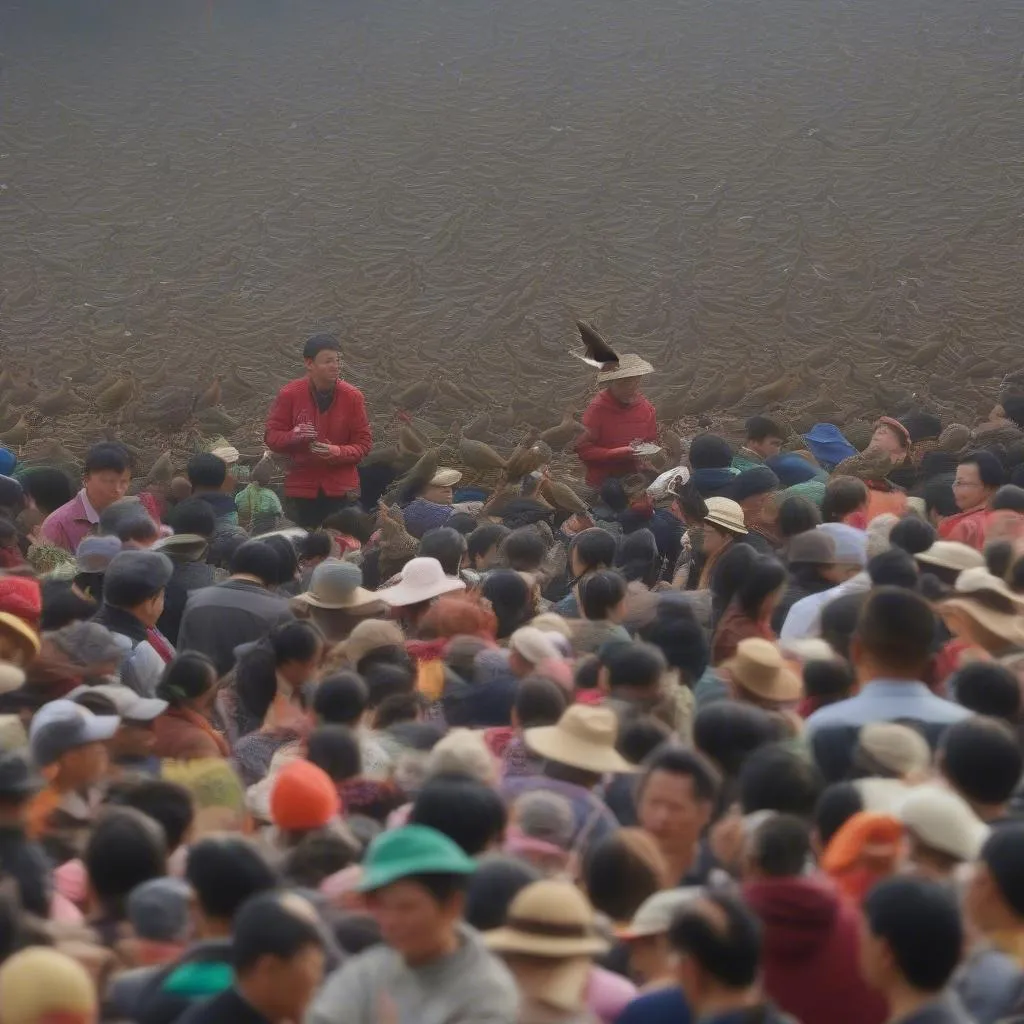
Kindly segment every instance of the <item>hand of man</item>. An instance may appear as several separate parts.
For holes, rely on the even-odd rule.
[[[297,424],[292,430],[292,435],[295,440],[300,440],[315,439],[317,435],[315,426],[311,423],[306,422]]]
[[[336,458],[341,455],[341,450],[340,446],[317,442],[310,446],[310,451],[315,454],[324,459],[332,458]]]

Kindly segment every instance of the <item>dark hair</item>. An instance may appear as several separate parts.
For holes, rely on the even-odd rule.
[[[600,657],[602,665],[606,671],[609,688],[615,690],[622,688],[647,690],[660,688],[661,682],[667,666],[664,656],[656,646],[639,641],[634,641],[605,646],[607,650],[602,649]]]
[[[215,665],[207,656],[196,651],[185,651],[174,658],[164,669],[156,689],[156,696],[174,707],[180,707],[203,696],[217,683],[217,673]]]
[[[1007,484],[1000,487],[991,500],[990,507],[994,510],[1009,510],[1017,512],[1024,512],[1024,488],[1011,484]]]
[[[1007,576],[1008,584],[1015,593],[1024,593],[1024,557],[1018,557],[1010,567]]]
[[[374,727],[378,730],[385,730],[399,723],[416,722],[420,712],[425,708],[425,702],[422,696],[416,691],[393,694],[382,701],[376,709],[374,716]]]
[[[791,495],[783,500],[778,507],[777,516],[777,527],[781,536],[785,540],[814,529],[821,523],[821,514],[818,508],[814,503],[799,495]]]
[[[234,920],[232,932],[231,963],[239,977],[252,970],[263,957],[273,957],[288,961],[308,947],[324,948],[325,942],[318,919],[311,910],[309,918],[289,905],[287,901],[297,899],[294,895],[276,892],[266,892],[253,897],[240,908]]]
[[[858,478],[846,476],[834,476],[827,484],[821,510],[823,522],[840,522],[847,516],[865,504],[868,499],[868,490],[866,484]]]
[[[655,536],[652,531],[646,528],[641,528],[624,536],[620,541],[615,561],[615,567],[626,581],[637,581],[649,588],[654,587],[659,580],[662,569],[662,560]]]
[[[540,676],[528,676],[519,681],[515,697],[514,708],[519,726],[522,729],[556,724],[569,704],[568,696],[563,687],[546,677]]]
[[[195,893],[199,907],[207,917],[228,921],[233,919],[241,906],[253,895],[277,888],[278,878],[255,843],[238,835],[221,834],[204,837],[189,848],[185,869],[185,877]]]
[[[978,451],[961,458],[958,465],[962,466],[973,465],[977,467],[980,481],[985,488],[993,489],[1001,487],[1005,480],[1005,471],[998,457],[990,451]]]
[[[724,437],[711,433],[702,433],[695,436],[691,441],[688,453],[689,464],[694,470],[723,468],[730,467],[734,454],[732,447]]]
[[[512,533],[507,527],[499,523],[486,523],[476,527],[467,537],[467,553],[472,563],[475,558],[486,555],[489,551],[496,547],[500,548],[504,540]]]
[[[821,613],[821,637],[842,657],[849,659],[852,637],[856,632],[862,610],[867,598],[867,593],[849,593],[836,598],[825,605]]]
[[[982,847],[979,861],[985,864],[1006,904],[1016,917],[1024,917],[1024,873],[1019,868],[1024,859],[1024,822],[1011,822],[994,829]]]
[[[366,685],[368,700],[368,707],[372,709],[379,707],[386,698],[401,694],[407,694],[413,692],[415,679],[408,667],[399,665],[385,663],[369,664],[361,674]]]
[[[313,699],[313,709],[317,717],[326,724],[356,727],[369,705],[369,693],[366,683],[359,674],[351,671],[340,671],[323,678],[317,687]]]
[[[41,513],[48,514],[70,501],[75,493],[75,487],[66,472],[52,467],[41,467],[25,474],[21,481],[24,490],[32,499]]]
[[[299,558],[307,561],[316,558],[324,559],[330,557],[333,547],[333,542],[330,534],[322,530],[316,530],[308,533],[301,539],[297,553]]]
[[[196,497],[189,497],[176,505],[167,513],[167,522],[176,534],[195,534],[208,539],[212,538],[216,530],[216,517],[212,507],[206,500]]]
[[[890,532],[889,539],[891,546],[902,550],[913,556],[927,551],[933,544],[937,537],[936,531],[932,525],[913,515],[907,515],[895,524]]]
[[[950,473],[945,473],[927,480],[922,491],[927,514],[934,513],[942,517],[948,517],[958,513],[959,509],[956,503],[953,487],[954,476]]]
[[[935,615],[924,597],[907,590],[893,587],[880,587],[869,594],[862,609],[857,626],[856,635],[864,651],[879,663],[879,667],[905,675],[922,673],[931,657],[936,627]]]
[[[960,912],[952,890],[936,882],[919,877],[897,876],[880,882],[865,897],[862,906],[868,927],[873,935],[885,941],[903,978],[911,987],[924,992],[939,992],[945,988],[960,960],[964,938]]]
[[[910,554],[898,547],[893,547],[876,555],[870,559],[867,568],[872,585],[876,587],[886,586],[897,587],[909,590],[916,590],[918,582],[918,569],[916,561]]]
[[[312,763],[323,769],[333,782],[340,782],[359,776],[362,772],[362,758],[359,740],[352,730],[342,725],[322,725],[312,730],[308,738],[306,758]]]
[[[826,847],[833,837],[850,818],[864,809],[864,802],[859,789],[853,782],[845,781],[831,784],[822,791],[814,810],[814,823],[822,848]]]
[[[745,580],[753,564],[759,557],[750,545],[743,543],[733,543],[719,558],[710,578],[710,588],[712,596],[712,619],[717,623]]]
[[[639,638],[657,647],[663,654],[669,666],[677,670],[682,684],[693,686],[706,670],[710,660],[709,646],[703,629],[697,622],[689,605],[668,595],[659,599],[655,616],[650,622],[641,627],[638,633]]]
[[[416,798],[409,817],[409,823],[429,826],[449,837],[470,856],[478,856],[503,835],[507,822],[507,811],[503,800],[493,789],[469,776],[456,773],[440,773],[427,779]]]
[[[690,957],[708,974],[724,987],[739,990],[750,988],[757,980],[761,946],[761,927],[756,916],[738,897],[722,892],[710,892],[694,903],[685,906],[678,912],[669,928],[668,937],[670,945],[676,953]],[[724,930],[701,908],[701,904],[710,904],[717,908],[725,919]]]
[[[663,888],[664,880],[660,875],[659,865],[634,847],[629,840],[630,835],[653,844],[653,840],[637,828],[628,831],[620,830],[609,833],[587,846],[582,867],[582,877],[590,902],[597,911],[613,921],[629,921],[644,901]]]
[[[298,554],[293,544],[287,537],[280,535],[271,535],[263,538],[264,543],[273,551],[277,562],[277,571],[271,585],[281,586],[294,582],[299,572]]]
[[[775,421],[766,416],[758,415],[749,418],[745,425],[746,439],[756,441],[761,441],[771,437],[785,440],[788,432]]]
[[[138,778],[114,784],[108,791],[107,800],[111,805],[133,808],[155,821],[163,829],[167,852],[172,853],[184,843],[192,826],[195,816],[195,804],[191,792],[181,784],[158,778]]]
[[[406,877],[402,880],[420,886],[437,904],[446,904],[455,896],[465,893],[469,884],[469,876],[462,874],[456,874],[436,872],[425,872]]]
[[[796,877],[804,874],[811,852],[810,831],[806,821],[789,814],[774,814],[754,830],[750,850],[751,860],[764,875],[774,878]]]
[[[743,813],[748,814],[764,810],[791,814],[809,821],[825,784],[821,773],[811,761],[782,744],[770,744],[755,750],[742,765],[739,775],[739,795]]]
[[[803,665],[804,694],[808,697],[831,699],[839,699],[849,696],[856,681],[856,676],[849,662],[839,658],[809,660]]]
[[[81,596],[73,590],[70,584],[62,581],[45,580],[41,582],[42,600],[42,610],[39,627],[41,632],[49,632],[58,630],[76,621],[84,621],[93,617],[98,610],[96,602]]]
[[[83,860],[91,890],[106,915],[121,921],[125,914],[127,897],[135,887],[151,879],[162,877],[166,874],[167,849],[163,831],[154,820],[134,808],[114,807],[102,814],[94,826],[85,846]]]
[[[750,618],[756,618],[760,613],[765,601],[784,587],[788,577],[787,570],[776,558],[767,555],[757,556],[751,563],[745,577],[736,592],[736,601],[742,612]]]
[[[600,660],[596,654],[590,654],[579,658],[576,663],[574,673],[574,690],[592,690],[597,688],[599,684],[599,676],[602,665]]]
[[[335,336],[328,334],[316,334],[307,339],[303,345],[302,356],[303,360],[314,360],[322,351],[332,351],[341,354],[341,344]]]
[[[268,640],[278,666],[288,663],[309,661],[323,645],[323,636],[319,629],[308,621],[299,620],[284,623],[271,631]]]
[[[718,772],[708,760],[700,752],[673,744],[660,746],[648,760],[645,765],[636,790],[637,803],[648,781],[656,771],[691,779],[696,799],[702,802],[715,802],[721,782]]]
[[[353,835],[337,826],[328,825],[303,833],[288,850],[282,865],[282,872],[288,882],[295,886],[316,891],[325,879],[350,866],[356,858],[356,846],[353,842]]]
[[[118,712],[114,701],[107,695],[89,688],[70,699],[77,704],[88,709],[95,715],[104,716],[116,716]]]
[[[1013,544],[1008,541],[995,541],[985,545],[983,553],[986,567],[991,574],[1001,579],[1005,579],[1009,573],[1014,560],[1015,554]]]
[[[468,540],[469,537],[479,525],[476,517],[469,513],[465,512],[453,512],[445,522],[445,526],[464,536]]]
[[[368,527],[368,517],[356,506],[349,506],[331,513],[323,519],[323,530],[335,530],[340,533],[354,537],[363,542],[368,541],[373,532]]]
[[[411,657],[403,645],[397,644],[386,644],[368,652],[356,662],[355,669],[367,682],[369,688],[370,683],[368,674],[373,667],[385,665],[392,667],[396,667],[405,672],[411,682],[415,677],[415,668]]]
[[[1022,702],[1020,686],[1015,674],[1003,665],[990,661],[979,661],[965,664],[955,673],[950,681],[950,688],[957,702],[978,715],[985,715],[1015,723],[1020,715]]]
[[[532,526],[524,526],[511,531],[506,537],[502,545],[502,552],[510,568],[519,571],[533,571],[540,567],[547,552],[547,544],[538,531]]]
[[[613,564],[617,545],[615,537],[604,529],[595,527],[579,531],[569,543],[570,565],[573,552],[588,572],[607,567]]]
[[[93,473],[106,472],[112,472],[123,474],[131,471],[131,459],[128,451],[122,444],[115,442],[101,442],[91,447],[87,452],[84,463],[83,475],[88,476]]]
[[[194,455],[189,459],[186,469],[188,478],[194,489],[217,490],[221,488],[226,480],[228,471],[227,465],[222,458],[208,452]]]
[[[674,734],[670,727],[663,721],[650,715],[640,715],[636,717],[627,717],[620,724],[616,746],[617,751],[631,764],[640,765],[664,744],[672,740]]]
[[[529,863],[514,857],[495,855],[482,858],[476,871],[471,877],[466,897],[465,921],[481,933],[502,927],[506,922],[509,907],[519,892],[527,886],[542,879],[540,872]]]
[[[583,617],[589,620],[605,620],[613,609],[620,605],[626,595],[626,582],[618,572],[610,569],[602,569],[594,572],[580,580],[578,587],[579,605]]]
[[[992,718],[972,717],[953,724],[946,730],[940,745],[940,764],[942,773],[968,802],[984,805],[1001,805],[1008,802],[1024,774],[1024,757],[1014,733],[1005,722]]]
[[[466,537],[450,527],[437,527],[424,533],[419,545],[418,553],[420,557],[436,558],[447,576],[456,576],[460,570],[462,559],[468,548]]]
[[[480,587],[480,594],[489,601],[497,620],[497,639],[505,639],[528,621],[532,614],[530,588],[519,573],[509,569],[496,569],[486,575]]]
[[[383,942],[379,924],[371,914],[357,912],[348,912],[334,915],[328,921],[335,942],[343,953],[351,958]]]
[[[280,562],[274,549],[264,540],[251,539],[241,544],[233,553],[230,560],[230,571],[232,575],[246,575],[253,576],[267,586],[273,586],[280,572]]]
[[[736,778],[741,767],[753,751],[782,739],[783,727],[779,718],[754,705],[732,701],[716,701],[700,708],[694,721],[694,743],[697,749],[714,763],[727,778]]]

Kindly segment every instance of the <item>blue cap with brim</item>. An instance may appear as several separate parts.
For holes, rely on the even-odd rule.
[[[471,875],[476,869],[476,863],[452,840],[440,832],[427,826],[410,825],[380,834],[371,843],[363,863],[363,874],[357,888],[361,892],[371,892],[412,876],[423,874]]]
[[[809,450],[819,462],[833,465],[837,465],[844,460],[857,454],[857,450],[845,437],[837,426],[829,423],[819,423],[814,426],[810,432],[802,436]]]

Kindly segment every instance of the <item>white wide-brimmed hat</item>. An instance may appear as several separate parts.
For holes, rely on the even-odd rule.
[[[966,570],[985,567],[984,555],[968,545],[953,541],[935,541],[927,551],[918,553],[915,557],[921,563],[962,572]]]
[[[387,605],[393,607],[402,607],[427,601],[447,593],[464,590],[466,586],[463,581],[446,576],[440,563],[436,558],[418,557],[409,561],[402,570],[398,583],[393,586],[377,591],[376,596]]]
[[[443,467],[438,469],[429,482],[429,486],[442,487],[454,487],[461,480],[463,475],[460,471],[450,468]]]

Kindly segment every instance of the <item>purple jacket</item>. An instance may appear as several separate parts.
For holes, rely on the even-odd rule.
[[[73,554],[83,539],[91,533],[93,527],[98,521],[98,516],[94,519],[90,518],[90,511],[86,506],[84,490],[80,490],[73,499],[57,509],[44,520],[40,531],[42,538],[49,543],[67,550]],[[93,509],[91,515],[96,515]]]

